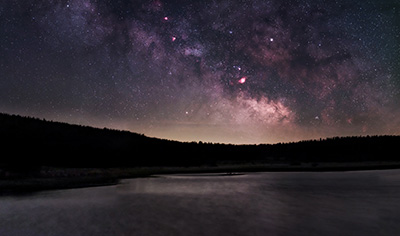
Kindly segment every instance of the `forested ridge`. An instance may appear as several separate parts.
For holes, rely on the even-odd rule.
[[[89,127],[14,115],[0,114],[0,145],[2,152],[0,160],[0,167],[28,168],[42,166],[71,167],[128,167],[151,166],[213,166],[223,164],[263,163],[288,163],[295,165],[302,163],[343,162],[396,161],[400,160],[397,150],[400,144],[400,136],[338,137],[289,143],[250,145],[217,144],[198,142],[191,142],[187,143],[147,137],[141,134],[124,131]]]

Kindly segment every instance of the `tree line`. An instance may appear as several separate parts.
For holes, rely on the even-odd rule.
[[[400,143],[400,136],[371,136],[337,137],[325,139],[273,144],[247,145],[218,144],[198,142],[181,142],[147,137],[141,134],[124,131],[89,127],[14,115],[0,114],[0,144],[1,148],[0,167],[10,167],[22,169],[28,169],[40,166],[75,167],[129,167],[152,166],[190,166],[251,163],[289,163],[293,164],[307,162],[317,163],[324,162],[354,162],[377,161],[398,161],[397,147]]]

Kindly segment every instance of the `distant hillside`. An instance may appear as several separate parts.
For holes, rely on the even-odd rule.
[[[0,145],[1,149],[0,166],[24,166],[28,168],[35,166],[84,167],[124,167],[147,166],[189,166],[250,163],[290,163],[294,165],[304,162],[354,162],[377,161],[400,161],[398,150],[400,143],[400,136],[345,137],[306,141],[292,143],[268,145],[236,145],[199,143],[195,142],[187,143],[151,138],[131,132],[106,129],[101,129],[24,117],[14,115],[0,114]]]

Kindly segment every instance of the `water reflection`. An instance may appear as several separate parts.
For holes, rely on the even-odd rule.
[[[157,178],[148,178],[125,180],[116,186],[43,192],[37,195],[21,197],[0,197],[0,235],[222,235],[383,235],[396,235],[400,230],[400,170],[335,173],[256,173],[239,176],[161,176]]]
[[[244,176],[219,176],[197,175],[163,175],[156,178],[134,179],[121,181],[121,184],[117,186],[119,193],[131,194],[135,193],[148,194],[171,194],[176,195],[193,194],[197,195],[214,194],[233,194],[247,191],[250,183],[246,183],[246,180],[240,182],[240,178]]]

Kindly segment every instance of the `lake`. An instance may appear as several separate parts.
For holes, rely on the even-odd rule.
[[[113,186],[98,187],[41,192],[24,196],[0,196],[0,235],[16,236],[27,235],[53,236],[71,235],[196,235],[210,236],[215,235],[400,235],[400,170],[378,171],[309,173],[293,172],[269,173],[252,173],[228,176],[218,175],[171,175],[154,178],[143,178],[122,180],[120,184]]]

